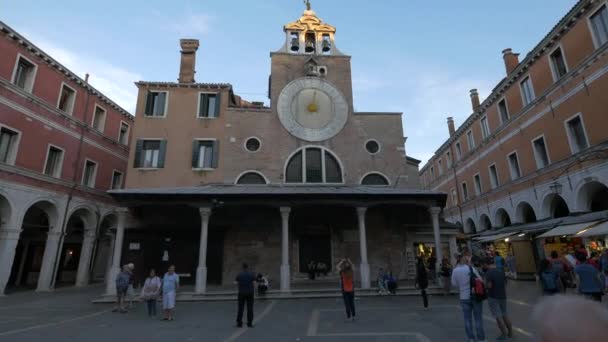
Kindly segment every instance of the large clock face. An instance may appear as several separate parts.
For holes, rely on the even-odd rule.
[[[284,127],[293,135],[301,139],[309,141],[320,141],[329,139],[339,133],[346,123],[348,116],[348,104],[340,91],[328,82],[318,78],[308,77],[295,80],[288,84],[279,95],[278,104],[278,112],[279,118]]]

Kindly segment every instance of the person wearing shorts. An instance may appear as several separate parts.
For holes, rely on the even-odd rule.
[[[488,290],[488,303],[492,314],[496,321],[501,333],[497,340],[506,340],[512,337],[512,324],[507,314],[506,280],[504,270],[496,267],[495,260],[489,257],[486,261],[486,266],[488,270],[485,275],[486,286]]]
[[[172,265],[168,268],[168,272],[164,275],[162,283],[162,290],[163,308],[164,316],[161,320],[169,321],[173,321],[173,319],[176,297],[176,292],[179,287],[179,276],[175,272],[175,267],[176,266]]]
[[[122,270],[117,276],[115,282],[116,286],[117,302],[117,306],[113,310],[113,312],[117,312],[126,313],[127,311],[125,307],[125,302],[129,285],[130,280],[132,276],[132,271],[131,264],[127,264],[129,265],[124,265]]]

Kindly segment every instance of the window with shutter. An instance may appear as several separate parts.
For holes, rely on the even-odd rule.
[[[193,144],[192,165],[193,169],[213,169],[217,168],[219,153],[218,154],[219,146],[217,140],[194,140]]]
[[[162,117],[166,116],[166,112],[167,100],[168,92],[164,91],[149,91],[147,95],[144,116],[151,117]]]
[[[219,116],[220,102],[220,93],[200,93],[199,103],[198,118],[216,118]]]

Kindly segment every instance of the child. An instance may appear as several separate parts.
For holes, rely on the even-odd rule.
[[[160,279],[156,274],[154,269],[151,269],[149,275],[146,279],[143,287],[141,293],[141,298],[146,302],[149,316],[156,316],[156,304],[161,287],[161,283]]]
[[[258,273],[256,278],[256,282],[258,286],[258,295],[262,296],[265,295],[269,287],[269,282],[267,278],[263,274],[259,273]]]

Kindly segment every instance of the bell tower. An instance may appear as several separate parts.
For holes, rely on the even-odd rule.
[[[326,23],[320,19],[312,8],[310,0],[304,0],[306,8],[301,17],[295,21],[284,25],[285,41],[280,49],[271,53],[271,74],[269,82],[269,97],[271,101],[271,105],[275,104],[280,91],[290,82],[297,79],[308,77],[319,77],[332,84],[343,93],[346,98],[350,108],[352,108],[352,86],[350,62],[350,56],[344,54],[336,47],[335,38],[336,28]]]

